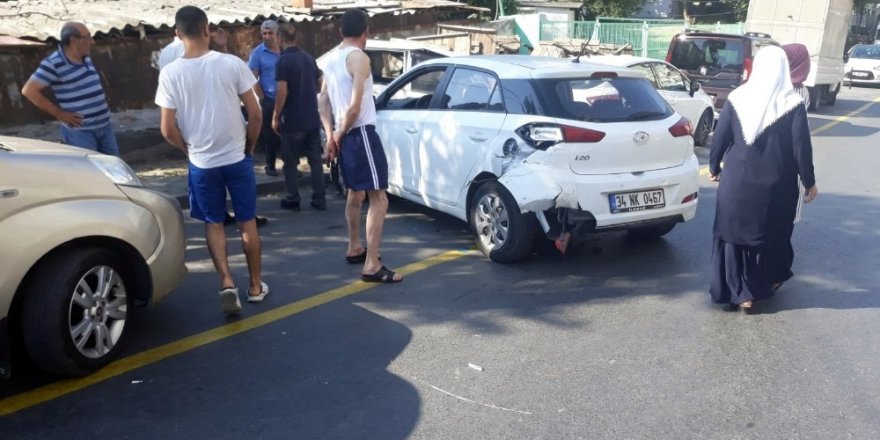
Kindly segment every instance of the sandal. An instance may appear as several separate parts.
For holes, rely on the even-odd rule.
[[[345,259],[348,264],[352,264],[363,263],[366,261],[367,254],[367,250],[365,247],[362,253],[352,256],[350,256],[346,255]]]
[[[366,261],[367,255],[367,250],[368,249],[364,248],[363,252],[359,254],[354,256],[350,256],[346,255],[345,259],[348,264],[352,264],[363,263]],[[381,261],[381,255],[377,258]]]
[[[361,274],[361,278],[363,282],[380,283],[397,283],[402,281],[402,279],[395,279],[396,272],[389,270],[384,266],[373,274]]]

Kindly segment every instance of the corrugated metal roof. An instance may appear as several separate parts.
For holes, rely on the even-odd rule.
[[[312,10],[292,8],[293,1],[262,0],[111,0],[20,0],[0,3],[0,35],[43,41],[57,37],[63,23],[72,20],[84,22],[96,36],[142,27],[169,28],[174,25],[174,15],[179,7],[190,4],[198,6],[205,10],[212,24],[247,23],[268,18],[278,18],[291,21],[317,20],[353,8],[362,8],[373,14],[411,10],[450,7],[468,9],[467,5],[447,0],[314,0]]]

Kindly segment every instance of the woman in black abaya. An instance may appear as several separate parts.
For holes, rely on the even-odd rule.
[[[732,92],[719,117],[714,136],[710,156],[710,180],[720,181],[717,193],[710,292],[714,303],[728,304],[731,309],[740,308],[745,314],[752,310],[753,302],[770,297],[792,274],[793,251],[791,245],[791,233],[802,202],[810,203],[817,195],[812,159],[812,149],[806,111],[803,100],[792,86],[787,58],[781,47],[770,46],[759,49],[753,64],[753,71],[747,82]]]

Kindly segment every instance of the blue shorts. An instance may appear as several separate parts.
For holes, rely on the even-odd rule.
[[[355,191],[374,190],[383,190],[388,188],[388,167],[384,149],[373,125],[366,125],[353,128],[342,138],[339,157],[339,170],[345,186]]]
[[[240,223],[255,219],[256,199],[256,183],[252,156],[246,155],[244,159],[240,162],[215,168],[203,169],[189,163],[189,189],[190,211],[191,217],[208,223],[223,223],[226,215],[226,198],[227,190],[230,195],[236,220]]]

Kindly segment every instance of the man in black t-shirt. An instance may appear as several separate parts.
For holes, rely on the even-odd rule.
[[[320,135],[321,120],[318,110],[317,96],[321,74],[313,57],[296,46],[296,29],[291,23],[280,24],[277,32],[281,43],[282,51],[276,66],[277,92],[272,124],[273,129],[281,134],[281,152],[284,163],[283,171],[288,194],[281,202],[282,208],[298,211],[300,207],[300,197],[297,186],[299,156],[303,155],[307,157],[311,173],[312,194],[311,207],[322,211],[326,209],[324,176],[322,156],[323,152]]]

